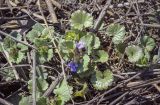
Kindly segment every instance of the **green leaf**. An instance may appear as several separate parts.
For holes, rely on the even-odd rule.
[[[52,39],[52,38],[54,31],[54,27],[50,27],[46,28],[42,31],[41,38],[44,40],[48,40]]]
[[[143,57],[143,53],[142,48],[138,47],[140,46],[130,45],[132,46],[128,46],[126,49],[126,51],[125,51],[128,57],[129,61],[134,63],[135,62],[136,62],[142,58]]]
[[[19,52],[17,48],[12,48],[11,50],[10,48],[9,55],[9,59],[11,62],[19,64],[22,60],[26,58],[25,53],[20,51]]]
[[[89,64],[90,60],[90,58],[86,53],[83,57],[83,62],[80,64],[79,65],[77,72],[77,73],[81,75],[80,73],[83,73],[87,71],[88,69]]]
[[[26,36],[29,41],[34,42],[35,42],[35,41],[41,34],[39,31],[35,30],[30,30],[32,31],[28,32]]]
[[[152,61],[152,63],[156,64],[158,61],[159,60],[160,60],[158,55],[154,55]]]
[[[50,61],[53,56],[53,50],[48,48],[48,46],[41,46],[40,48],[39,46],[38,52],[37,56],[38,55],[39,62],[42,64],[45,62]]]
[[[23,97],[22,96],[21,102],[20,100],[19,105],[32,105],[32,96],[30,95],[31,96]]]
[[[17,64],[21,62],[22,60],[26,58],[26,57],[24,53],[20,51],[18,51],[18,57],[16,61]]]
[[[86,53],[83,57],[83,66],[84,70],[87,70],[88,69],[88,65],[90,61],[90,59],[88,55]]]
[[[50,61],[52,59],[53,55],[53,51],[54,50],[50,49],[48,51],[48,56],[47,61]]]
[[[54,91],[54,92],[58,98],[63,102],[61,103],[64,103],[70,100],[71,98],[71,94],[73,93],[72,89],[73,91],[73,87],[69,86],[67,82],[64,80],[61,82],[62,83],[58,85]]]
[[[155,46],[156,43],[155,43],[154,39],[148,36],[143,36],[141,39],[141,45],[146,49],[149,51],[152,51]]]
[[[18,40],[22,40],[22,34],[21,36],[18,32],[14,31],[10,33],[10,35]],[[13,40],[13,39],[12,38],[12,40]]]
[[[112,24],[108,26],[107,31],[107,35],[112,36],[113,36],[113,39],[112,40],[114,44],[116,44],[123,43],[126,31],[125,32],[125,27],[119,24]]]
[[[36,67],[37,75],[39,78],[47,79],[48,73],[47,69],[44,69],[46,68],[42,66],[38,66]]]
[[[4,49],[8,50],[16,46],[16,42],[10,38],[6,37],[5,39],[4,37],[4,43],[3,41]]]
[[[101,62],[102,63],[107,62],[109,57],[107,52],[103,50],[98,50],[96,53],[96,57],[95,62]]]
[[[65,43],[67,42],[63,39],[60,39],[58,45],[59,43],[58,47],[62,56],[65,61],[70,60],[68,59],[73,58],[74,54],[73,52],[75,48],[75,42],[70,42],[72,43],[68,42],[72,45],[69,45],[72,47],[68,48],[67,47]],[[71,49],[70,50],[70,48],[71,48]]]
[[[25,44],[18,43],[17,46],[17,48],[20,48],[20,51],[27,51],[28,50],[28,46],[24,45]]]
[[[77,91],[74,93],[74,97],[81,97],[85,98],[85,94],[87,93],[88,89],[87,83],[85,83],[84,82],[83,87],[81,90]]]
[[[49,45],[49,42],[46,40],[42,38],[36,38],[34,42],[34,43],[36,47],[47,46]]]
[[[48,84],[46,80],[40,77],[36,79],[37,86],[37,94],[40,94],[38,92],[42,92],[46,90],[48,88]],[[32,91],[32,80],[29,80],[28,83],[28,88],[31,93]],[[40,96],[39,95],[39,97],[40,97]]]
[[[49,105],[47,102],[47,98],[43,97],[40,97],[37,101],[37,105]]]
[[[60,50],[64,53],[73,53],[73,52],[75,48],[75,42],[71,41],[67,41],[63,40],[59,43],[59,46]]]
[[[73,41],[77,39],[78,39],[79,36],[73,31],[69,31],[67,32],[66,32],[65,36],[65,40],[68,41],[69,40]]]
[[[100,42],[99,38],[94,35],[94,44],[93,49],[98,49],[100,46]]]
[[[123,43],[118,44],[116,45],[116,49],[119,53],[123,54],[125,51],[125,47],[126,49],[127,45]]]
[[[78,10],[76,11],[73,13],[72,12],[71,19],[71,26],[75,29],[83,30],[81,29],[85,28],[90,27],[93,25],[93,18],[90,14],[85,12],[85,11]]]
[[[80,40],[81,41],[85,43],[85,47],[87,50],[88,55],[90,55],[92,51],[92,46],[91,45],[93,41],[93,35],[89,34],[87,35],[82,37]]]
[[[110,86],[113,81],[113,75],[111,71],[109,70],[104,71],[103,73],[99,71],[96,71],[95,74],[94,73],[91,77],[91,82],[95,89],[100,90],[104,90],[108,88],[108,86]]]
[[[53,34],[54,30],[54,27],[47,27],[49,28],[45,27],[47,28],[43,29],[42,34],[42,36],[47,36],[49,34]]]
[[[136,64],[137,66],[141,67],[150,66],[148,65],[149,63],[150,57],[150,53],[146,50],[144,50],[144,52],[143,56]]]
[[[46,80],[42,78],[38,78],[37,81],[37,85],[39,92],[43,92],[44,91],[48,88],[48,84]]]
[[[11,68],[7,68],[9,69],[0,70],[0,74],[4,75],[3,76],[3,80],[7,81],[11,81],[11,80],[15,79],[15,74],[14,76],[13,69]]]
[[[32,26],[32,30],[35,30],[41,33],[43,33],[41,32],[45,29],[44,28],[40,23],[36,23],[36,24]]]
[[[144,55],[136,64],[137,66],[142,67],[148,66],[148,60]]]

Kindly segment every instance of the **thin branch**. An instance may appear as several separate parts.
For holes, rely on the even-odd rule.
[[[33,49],[33,56],[32,54],[33,58],[33,62],[32,73],[33,71],[32,80],[32,95],[33,101],[32,105],[36,105],[36,51],[37,50]]]
[[[51,0],[52,4],[58,8],[61,9],[61,4],[54,0]]]
[[[130,92],[126,92],[120,96],[114,100],[114,101],[109,104],[110,105],[115,105],[116,103],[117,102],[128,94]]]
[[[52,20],[53,23],[58,23],[58,22],[54,9],[51,1],[49,0],[45,0],[46,3],[48,7],[48,9],[50,13]]]
[[[100,28],[101,24],[102,23],[105,16],[108,8],[109,8],[109,4],[110,5],[112,0],[108,0],[105,5],[98,18],[96,21],[96,22],[94,26],[94,30],[98,30]]]
[[[54,81],[53,81],[49,87],[45,92],[43,95],[44,97],[48,97],[53,91],[54,89],[58,84],[60,82],[63,80],[63,73],[60,73],[62,74],[58,77],[60,78],[58,78]]]
[[[121,3],[117,5],[110,5],[109,8],[117,8],[118,7],[119,8],[127,6],[131,5],[130,4],[130,2],[124,2],[126,3]],[[138,0],[137,3],[144,3],[144,0]],[[136,0],[134,1],[133,2],[134,5],[136,2]]]
[[[0,101],[1,105],[3,104],[4,105],[13,105],[13,104],[1,98],[0,97]]]

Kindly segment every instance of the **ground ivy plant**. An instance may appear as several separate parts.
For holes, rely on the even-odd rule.
[[[47,74],[45,69],[39,66],[36,67],[37,72],[37,76],[36,80],[37,84],[37,90],[36,94],[37,98],[37,105],[54,105],[52,104],[60,105],[65,105],[65,103],[76,97],[81,97],[85,98],[86,93],[89,89],[88,83],[85,81],[88,80],[91,84],[93,89],[101,91],[102,90],[106,90],[112,83],[114,79],[112,71],[108,69],[102,70],[96,65],[108,62],[109,54],[102,49],[101,43],[99,37],[97,37],[95,33],[90,32],[85,28],[93,28],[94,23],[92,15],[86,12],[81,10],[76,10],[78,11],[73,12],[71,16],[70,23],[70,29],[66,30],[65,35],[59,36],[55,36],[54,27],[46,27],[40,24],[41,23],[36,23],[28,33],[27,32],[26,38],[28,42],[33,45],[37,48],[36,56],[37,56],[38,65],[43,64],[50,61],[53,57],[53,55],[57,53],[57,49],[60,53],[60,57],[61,55],[64,62],[66,72],[69,71],[73,78],[76,84],[76,86],[71,82],[69,82],[64,79],[59,83],[53,91],[54,95],[54,99],[52,103],[49,98],[43,97],[43,92],[45,92],[49,85],[47,81],[48,74]],[[111,38],[116,50],[118,53],[127,55],[129,62],[134,63],[138,66],[142,67],[143,66],[148,66],[150,59],[150,52],[154,49],[155,45],[154,39],[149,36],[145,35],[138,39],[136,44],[129,43],[125,44],[126,31],[124,26],[117,23],[115,23],[108,26],[106,33]],[[7,52],[9,59],[12,63],[16,63],[18,64],[24,60],[27,59],[26,54],[27,52],[31,53],[30,49],[26,46],[22,44],[16,42],[7,37],[1,42],[0,51],[3,52]],[[32,102],[32,98],[31,94],[32,90],[32,80],[29,80],[28,83],[29,96],[23,96],[18,105],[30,105]],[[23,40],[22,35],[16,34],[12,35],[19,40]],[[51,42],[55,41],[56,46]],[[77,86],[81,86],[81,89],[78,89]]]

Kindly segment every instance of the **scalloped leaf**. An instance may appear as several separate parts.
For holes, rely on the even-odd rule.
[[[17,64],[21,62],[22,60],[26,58],[25,53],[23,52],[17,50],[19,49],[15,48],[11,48],[13,49],[10,49],[9,54],[9,60],[14,63],[18,63]]]
[[[61,54],[62,56],[65,61],[69,60],[70,58],[73,58],[74,54],[73,54],[73,51],[75,49],[75,42],[72,42],[71,41],[67,44],[70,45],[68,46],[69,48],[67,48],[67,46],[66,46],[66,41],[64,39],[60,39],[58,45]],[[70,46],[70,47],[69,46]],[[71,49],[70,49],[71,48]]]
[[[46,80],[42,78],[38,78],[37,81],[37,86],[40,92],[41,92],[45,91],[48,87],[49,86]]]
[[[48,27],[47,29],[47,27],[42,31],[41,38],[44,40],[48,40],[49,42],[52,38],[52,36],[54,32],[54,27]]]
[[[90,61],[90,58],[86,53],[83,57],[83,63],[81,64],[79,64],[78,68],[77,73],[81,75],[81,73],[83,73],[87,71],[88,70],[88,66],[90,65],[88,65]]]
[[[35,42],[36,38],[37,38],[42,34],[38,31],[36,30],[32,30],[28,32],[26,36],[29,41],[31,42]]]
[[[71,20],[71,26],[75,29],[83,30],[81,29],[85,28],[90,27],[93,25],[93,18],[90,14],[86,12],[81,10],[79,10],[75,11],[73,14],[72,12],[71,18],[70,22]]]
[[[95,62],[99,62],[104,63],[108,61],[109,56],[107,52],[103,50],[99,50],[95,53],[96,55]]]
[[[139,60],[143,57],[143,53],[142,48],[138,47],[140,46],[130,45],[132,46],[128,46],[126,49],[126,51],[125,51],[128,57],[128,60],[133,63],[138,61]]]
[[[36,23],[36,24],[32,26],[32,30],[35,30],[41,33],[42,33],[43,29],[44,31],[44,25],[43,27],[40,23]]]
[[[75,52],[74,51],[75,47],[75,43],[76,42],[72,41],[67,40],[69,41],[61,40],[60,44],[59,42],[59,47],[61,51],[62,52],[67,54]]]
[[[91,45],[93,41],[93,35],[89,34],[84,36],[79,40],[85,43],[85,47],[87,50],[88,55],[90,55],[92,51],[92,46]]]
[[[64,80],[55,88],[57,89],[54,89],[54,93],[55,93],[59,100],[60,102],[61,100],[61,105],[63,105],[65,104],[64,103],[69,101],[71,99],[70,95],[71,96],[73,93],[72,89],[73,91],[73,87],[69,86],[67,82]],[[62,104],[62,103],[63,103],[63,104]]]
[[[44,64],[42,63],[49,61],[50,61],[53,56],[53,50],[48,48],[48,46],[41,46],[38,50],[38,56],[40,63]]]
[[[47,28],[48,27],[44,28],[42,32],[42,36],[45,36],[49,34],[53,34],[54,32],[54,27],[49,27]]]
[[[32,105],[32,96],[30,95],[31,96],[23,97],[22,98],[19,103],[19,105]]]
[[[125,32],[125,27],[119,24],[112,24],[108,26],[107,31],[107,35],[112,36],[113,36],[112,40],[114,44],[116,44],[123,43],[126,31]]]
[[[149,51],[152,51],[156,44],[153,38],[152,38],[148,36],[143,36],[141,39],[141,43],[143,47]]]
[[[110,86],[113,81],[113,73],[109,70],[105,70],[104,72],[98,71],[94,72],[96,73],[92,75],[90,80],[94,88],[98,90],[105,90],[109,87],[107,86]]]
[[[45,91],[48,87],[49,86],[46,80],[42,78],[41,79],[40,77],[36,79],[37,84],[36,88],[37,86],[37,95],[38,97],[37,98],[41,96],[41,92]],[[28,88],[31,93],[32,91],[32,80],[29,80],[28,83]]]
[[[4,37],[4,43],[3,41],[4,49],[8,50],[16,46],[16,42],[10,38],[6,37],[5,39]]]

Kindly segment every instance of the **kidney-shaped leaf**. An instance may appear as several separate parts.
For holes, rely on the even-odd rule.
[[[103,72],[99,71],[96,71],[95,74],[94,73],[91,77],[91,82],[95,89],[100,90],[104,90],[108,88],[108,86],[110,86],[113,80],[113,75],[111,71],[109,70],[107,70]]]
[[[152,51],[155,46],[155,42],[154,39],[148,36],[143,36],[141,40],[142,47],[143,45],[148,51]]]
[[[99,62],[103,63],[108,61],[109,56],[107,52],[103,50],[99,50],[96,52],[96,56],[97,56],[95,60],[95,62]]]
[[[72,95],[73,93],[72,89],[73,91],[73,87],[69,86],[65,80],[63,80],[61,84],[60,83],[54,91],[54,93],[57,95],[58,99],[59,97],[62,102],[63,103],[64,103],[70,100],[71,99],[70,95],[71,97],[71,93]]]
[[[85,12],[86,11],[79,10],[75,11],[73,14],[72,12],[71,19],[71,26],[75,29],[83,30],[81,29],[85,28],[89,27],[93,25],[93,18],[90,14]]]
[[[142,48],[138,47],[140,46],[130,45],[132,46],[128,46],[126,49],[126,53],[128,57],[128,59],[129,61],[134,63],[135,62],[136,62],[142,58],[143,57],[143,53]]]
[[[126,30],[125,32],[125,27],[119,24],[113,24],[109,25],[109,27],[107,29],[107,35],[112,36],[113,36],[113,39],[112,40],[114,44],[118,44],[123,42],[125,36]]]

